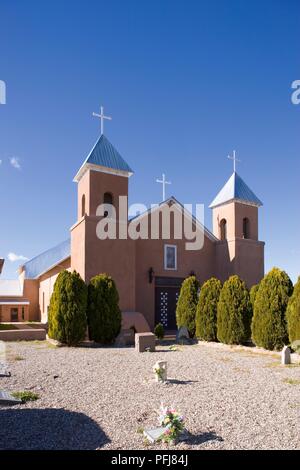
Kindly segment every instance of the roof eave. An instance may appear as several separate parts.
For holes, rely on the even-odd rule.
[[[255,207],[259,207],[258,208],[263,206],[263,204],[261,201],[257,202],[249,201],[237,198],[233,198],[226,201],[223,201],[219,203],[214,203],[214,200],[209,206],[209,208],[213,209],[214,208],[234,202],[238,202],[243,204]]]
[[[56,267],[70,258],[71,258],[71,255],[67,255],[69,256],[65,257],[52,265],[42,272],[37,275],[38,276],[32,277],[27,277],[26,274],[26,269],[25,272],[25,279],[28,280],[37,280],[42,276]],[[68,268],[63,268],[66,269]]]
[[[73,182],[74,182],[78,183],[85,173],[90,170],[93,171],[110,174],[118,176],[121,176],[129,178],[133,175],[133,171],[128,171],[111,168],[103,166],[90,163],[84,163],[79,170],[75,176],[73,180]]]

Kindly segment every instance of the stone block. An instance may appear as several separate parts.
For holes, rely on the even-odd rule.
[[[135,336],[135,348],[137,352],[142,352],[149,351],[154,352],[155,350],[155,344],[156,338],[154,334],[150,333],[146,332],[148,333],[136,333]]]

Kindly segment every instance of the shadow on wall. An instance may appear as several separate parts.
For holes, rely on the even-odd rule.
[[[101,447],[110,441],[106,435],[95,421],[82,413],[73,412],[62,409],[6,409],[0,411],[0,450],[93,450]]]

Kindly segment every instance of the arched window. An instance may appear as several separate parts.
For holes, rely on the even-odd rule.
[[[113,195],[111,193],[107,192],[105,194],[104,192],[103,202],[104,204],[113,206]],[[108,207],[108,210],[105,210],[104,213],[104,217],[108,217],[111,212]]]
[[[244,218],[243,221],[243,238],[245,239],[249,239],[250,237],[250,222],[248,218]]]
[[[226,240],[227,238],[227,223],[226,219],[222,219],[220,223],[220,236],[221,240]]]
[[[85,196],[83,193],[81,203],[81,214],[82,218],[84,216],[86,212],[85,211]]]

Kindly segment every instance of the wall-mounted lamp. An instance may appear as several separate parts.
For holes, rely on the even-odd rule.
[[[148,272],[149,281],[150,285],[153,281],[154,275],[154,271],[152,267],[151,266]]]

